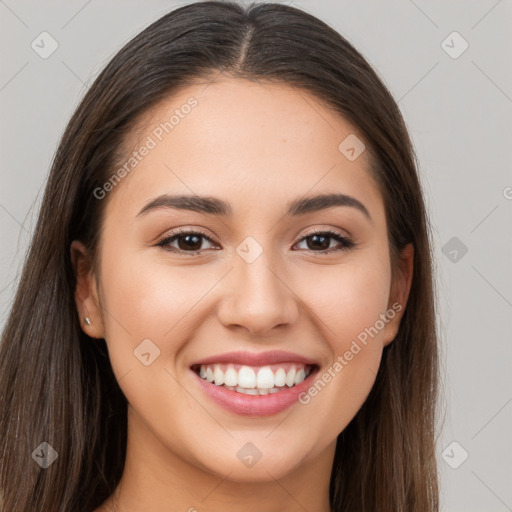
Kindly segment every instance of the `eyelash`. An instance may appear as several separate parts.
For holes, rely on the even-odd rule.
[[[343,236],[336,232],[327,230],[317,230],[307,234],[299,240],[299,243],[315,235],[323,235],[334,239],[342,245],[337,248],[331,248],[321,251],[310,251],[316,254],[328,254],[339,251],[348,251],[356,245],[353,241],[348,238]],[[186,251],[170,247],[169,244],[184,235],[194,235],[202,237],[214,244],[216,243],[205,234],[199,231],[180,230],[165,238],[158,242],[156,245],[170,252],[192,256],[196,255],[202,252],[201,250],[195,251]]]

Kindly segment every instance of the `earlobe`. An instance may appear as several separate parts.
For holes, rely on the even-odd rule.
[[[387,325],[385,334],[384,345],[390,344],[395,338],[398,333],[401,320],[406,308],[412,283],[414,264],[414,247],[412,243],[408,243],[401,251],[393,281],[391,285],[391,290],[388,305],[388,312],[393,313],[393,318],[389,313],[390,320]]]
[[[87,250],[82,242],[76,240],[72,242],[70,249],[70,255],[73,269],[76,279],[76,285],[74,294],[77,311],[79,317],[82,330],[89,336],[95,338],[104,338],[104,332],[102,319],[93,271],[92,270],[90,258]]]

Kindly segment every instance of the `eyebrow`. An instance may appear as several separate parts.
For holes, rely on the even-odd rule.
[[[165,194],[159,196],[152,200],[143,207],[137,215],[137,217],[143,216],[153,210],[164,208],[169,208],[183,210],[188,210],[210,215],[214,215],[228,217],[233,215],[233,211],[229,203],[221,199],[209,196],[185,195],[169,195]],[[368,220],[372,221],[371,217],[366,207],[360,201],[353,197],[345,194],[337,193],[332,193],[297,199],[287,204],[287,210],[285,216],[298,216],[327,209],[334,207],[352,207],[360,211],[366,216]]]

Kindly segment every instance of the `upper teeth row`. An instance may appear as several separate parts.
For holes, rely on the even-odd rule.
[[[248,366],[243,366],[237,371],[233,365],[228,365],[224,372],[221,368],[219,364],[213,365],[201,365],[199,373],[201,377],[216,385],[235,386],[251,389],[270,389],[274,387],[282,387],[286,385],[291,387],[304,381],[307,375],[304,365],[296,364],[292,364],[287,372],[284,367],[278,367],[274,372],[270,366],[261,367],[256,370]]]

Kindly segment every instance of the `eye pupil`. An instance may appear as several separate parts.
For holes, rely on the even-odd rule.
[[[323,243],[320,243],[320,245],[315,245],[315,243],[311,244],[308,241],[308,248],[314,248],[323,250],[327,250],[328,249],[330,244],[329,240],[330,238],[329,236],[317,235],[312,235],[309,239],[309,240],[313,240],[317,243],[319,239],[323,239]]]
[[[189,235],[181,235],[178,239],[178,245],[180,249],[185,250],[189,249],[195,250],[199,250],[201,246],[201,239],[202,237],[197,235],[191,234],[187,234]],[[184,239],[186,240],[186,244],[184,245],[180,242]],[[191,239],[195,240],[190,244]]]

